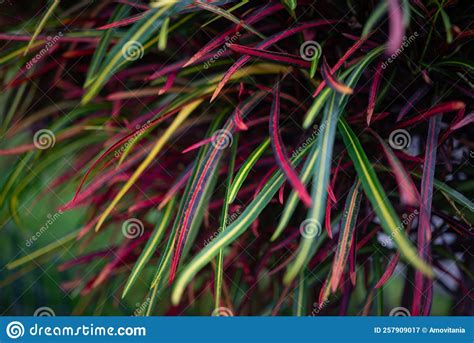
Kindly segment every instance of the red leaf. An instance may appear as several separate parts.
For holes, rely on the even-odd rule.
[[[431,251],[430,247],[431,241],[431,216],[433,192],[433,186],[436,161],[438,137],[441,125],[442,115],[440,115],[430,118],[423,170],[421,185],[421,196],[420,215],[418,227],[418,251],[420,256],[429,262],[431,259]],[[431,295],[432,281],[424,276],[420,271],[415,271],[415,285],[413,292],[412,315],[427,315],[431,307]]]
[[[460,110],[465,108],[465,103],[460,101],[451,101],[453,102],[442,103],[438,105],[433,107],[417,116],[404,122],[398,124],[395,128],[403,128],[411,126],[428,119],[436,114],[443,113]]]
[[[387,55],[391,55],[395,53],[400,47],[402,43],[405,30],[403,20],[403,16],[401,8],[398,0],[388,0],[388,5],[389,15],[388,13],[389,21],[389,40],[387,46]]]
[[[284,39],[304,30],[314,27],[325,25],[330,25],[338,22],[334,20],[318,20],[312,22],[300,24],[291,29],[286,30],[276,34],[257,44],[256,48],[260,48],[263,49],[268,47],[283,39]],[[243,56],[229,68],[217,86],[211,98],[211,102],[216,98],[222,89],[229,80],[234,73],[249,61],[250,57],[248,56]]]
[[[346,52],[330,70],[330,71],[333,75],[344,63],[366,40],[370,35],[370,34],[366,36],[359,39],[354,45],[349,48]],[[322,81],[318,86],[316,90],[313,95],[313,97],[316,97],[322,90],[326,85],[326,81]]]
[[[299,179],[288,158],[286,150],[282,142],[279,131],[280,100],[279,83],[277,83],[274,90],[272,107],[271,112],[271,117],[269,123],[270,136],[272,145],[276,160],[289,182],[295,190],[302,201],[308,208],[311,204],[311,198],[304,185]]]
[[[345,94],[351,94],[353,93],[353,89],[345,85],[338,80],[334,77],[325,58],[323,58],[322,70],[322,74],[323,78],[325,81],[329,86],[331,88],[340,93]]]
[[[367,126],[370,126],[371,119],[374,111],[376,100],[376,95],[380,84],[381,78],[383,71],[382,67],[382,63],[380,62],[377,67],[374,77],[372,85],[370,90],[368,107],[367,112]]]
[[[234,51],[238,53],[263,59],[282,63],[301,67],[306,68],[310,67],[311,63],[306,61],[295,55],[270,51],[262,49],[254,48],[236,44],[229,44],[229,48]]]

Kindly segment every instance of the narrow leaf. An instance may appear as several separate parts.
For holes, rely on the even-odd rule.
[[[165,131],[156,143],[145,160],[140,165],[114,198],[100,217],[95,227],[97,232],[108,216],[120,200],[132,186],[158,154],[176,130],[193,111],[204,101],[201,99],[193,102],[183,108],[169,127]]]
[[[208,263],[218,254],[219,250],[231,243],[243,233],[259,215],[268,204],[284,182],[284,174],[280,171],[276,171],[272,177],[253,201],[248,206],[237,219],[228,226],[225,232],[221,232],[217,237],[194,257],[194,258],[182,271],[176,281],[172,293],[171,299],[173,304],[179,303],[185,288],[194,276]],[[308,150],[313,145],[311,144],[301,152],[291,161],[295,164],[299,163]]]
[[[276,160],[282,170],[285,174],[289,182],[293,187],[302,201],[307,207],[311,206],[311,198],[306,190],[305,186],[302,184],[288,159],[286,149],[282,142],[279,130],[280,102],[280,95],[279,84],[278,82],[274,89],[273,95],[273,99],[269,124],[269,128],[272,146]]]
[[[233,203],[242,185],[255,164],[260,158],[264,153],[270,144],[270,140],[271,139],[267,138],[255,149],[245,161],[245,163],[241,166],[234,179],[230,188],[229,193],[229,197],[228,199],[229,203]]]
[[[430,266],[425,263],[416,253],[415,249],[406,234],[400,229],[403,227],[398,216],[389,201],[365,153],[362,148],[358,139],[349,127],[345,120],[341,119],[339,123],[340,132],[342,136],[347,149],[356,169],[366,195],[371,203],[375,212],[379,219],[383,228],[387,234],[392,236],[401,254],[406,260],[409,263],[429,277],[433,277],[433,272]]]
[[[339,240],[333,264],[330,282],[331,291],[335,293],[343,274],[351,246],[353,234],[356,227],[357,218],[361,200],[360,185],[359,179],[351,188],[347,196],[339,235]]]
[[[122,298],[124,298],[138,278],[140,274],[154,253],[169,224],[172,212],[175,204],[174,197],[169,203],[163,213],[160,212],[158,219],[158,224],[155,229],[148,241],[141,254],[134,266],[125,286],[122,294]]]

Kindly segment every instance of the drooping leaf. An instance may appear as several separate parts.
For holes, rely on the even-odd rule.
[[[360,191],[360,182],[358,179],[354,184],[350,190],[346,199],[339,237],[337,248],[334,259],[330,281],[329,281],[332,292],[335,292],[342,277],[349,254],[352,241],[353,233],[356,228],[356,224],[361,200]]]
[[[333,74],[331,73],[330,68],[325,58],[323,58],[322,73],[323,78],[327,85],[334,90],[340,93],[345,94],[351,94],[353,93],[353,89],[345,85],[335,78]]]
[[[245,117],[262,99],[266,94],[262,92],[258,92],[245,103],[240,109],[236,109],[233,115],[228,120],[221,130],[218,130],[214,136],[214,143],[207,153],[205,161],[199,168],[196,178],[193,182],[193,190],[189,195],[183,214],[180,218],[176,218],[179,222],[176,238],[172,263],[170,273],[170,281],[172,281],[175,275],[184,245],[196,212],[199,209],[198,204],[204,193],[203,190],[208,182],[225,150],[232,142],[232,136],[235,130],[235,125],[234,116],[238,110]]]
[[[429,277],[433,277],[433,272],[430,266],[425,263],[417,254],[415,249],[402,229],[402,225],[380,183],[358,139],[349,127],[345,120],[340,119],[339,124],[340,131],[347,149],[355,167],[365,193],[372,204],[373,208],[379,219],[384,230],[392,237],[400,252],[407,262],[411,264],[425,275]]]
[[[171,299],[175,305],[179,302],[185,288],[192,278],[208,263],[218,254],[219,250],[233,242],[236,239],[245,231],[258,216],[268,204],[284,182],[284,174],[280,171],[276,171],[272,177],[267,183],[257,196],[240,215],[237,219],[228,226],[225,232],[222,232],[212,240],[213,241],[197,254],[189,264],[185,267],[176,280]],[[311,144],[292,159],[293,163],[297,164],[312,145]]]
[[[388,146],[378,134],[372,131],[373,135],[377,138],[386,156],[394,174],[397,181],[401,200],[402,204],[410,206],[416,206],[419,202],[419,194],[413,181],[411,177],[407,172],[405,168],[389,146]]]
[[[299,198],[296,192],[292,191],[286,202],[286,204],[282,214],[279,220],[278,225],[273,234],[270,241],[275,241],[279,237],[283,231],[287,226],[295,210],[299,200]],[[310,179],[313,174],[314,168],[318,155],[317,145],[314,145],[312,149],[309,153],[309,156],[306,161],[302,169],[300,178],[302,183],[306,185]]]
[[[296,276],[307,264],[315,252],[315,241],[318,240],[324,220],[327,196],[327,189],[331,167],[333,148],[336,132],[337,122],[340,114],[340,110],[337,104],[339,99],[334,92],[325,108],[325,111],[322,123],[323,128],[317,139],[318,155],[313,172],[313,183],[311,197],[313,201],[305,223],[305,227],[310,225],[315,229],[306,235],[302,235],[301,241],[297,252],[293,261],[288,268],[284,278],[285,284],[290,284]]]
[[[433,192],[433,186],[436,163],[438,139],[442,118],[442,113],[429,119],[428,136],[425,151],[425,157],[423,165],[423,174],[421,182],[420,203],[420,215],[418,225],[418,253],[427,263],[431,263],[431,238],[432,234],[431,223],[431,215]],[[425,278],[420,271],[415,271],[415,286],[412,307],[412,311],[413,315],[429,315],[432,300],[431,298],[432,292],[428,289],[432,288],[431,280]]]
[[[282,170],[304,204],[308,207],[311,205],[311,199],[304,186],[299,179],[295,171],[291,166],[291,162],[288,160],[286,149],[283,144],[279,131],[280,101],[280,93],[279,84],[278,82],[274,89],[273,95],[273,99],[269,124],[269,130],[272,146],[276,160]]]
[[[274,35],[257,44],[255,48],[264,49],[276,43],[281,40],[291,36],[306,29],[326,25],[330,25],[335,22],[331,20],[319,20],[311,22],[297,25],[296,27],[284,31]],[[222,89],[229,80],[234,73],[239,70],[242,66],[246,64],[250,58],[249,56],[243,56],[236,62],[230,67],[216,87],[211,99],[211,102],[218,96]]]

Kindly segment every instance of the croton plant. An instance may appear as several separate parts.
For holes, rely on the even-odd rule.
[[[1,302],[5,313],[27,313],[41,305],[58,314],[213,315],[389,315],[472,314],[473,260],[473,150],[472,131],[474,4],[455,0],[283,1],[193,1],[187,0],[41,1],[7,0],[0,3],[0,119],[0,214],[2,230]],[[52,288],[37,282],[37,273],[52,280]],[[53,300],[68,295],[68,306],[56,307]],[[37,297],[24,298],[33,289]]]

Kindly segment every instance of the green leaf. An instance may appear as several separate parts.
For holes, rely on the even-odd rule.
[[[349,99],[350,94],[336,94],[333,92],[331,99],[326,105],[325,110],[325,115],[320,126],[324,126],[324,131],[318,137],[318,147],[319,155],[314,169],[313,190],[312,194],[313,204],[308,217],[306,224],[316,228],[320,231],[324,219],[327,194],[327,188],[330,172],[330,166],[333,146],[338,118],[345,108]],[[309,261],[316,251],[314,242],[317,240],[317,235],[307,235],[302,238],[298,251],[292,264],[289,266],[284,278],[284,283],[289,284]],[[378,55],[382,53],[384,47],[382,46],[371,50],[360,63],[358,63],[349,76],[344,82],[349,88],[354,88],[359,80],[363,72],[366,68]]]
[[[100,65],[107,51],[108,46],[112,37],[114,30],[115,29],[111,28],[103,31],[100,41],[93,55],[86,75],[86,79],[84,84],[84,88],[87,88],[91,83],[94,80],[96,72]],[[114,22],[123,18],[130,12],[130,7],[126,5],[119,5],[114,11],[109,22],[110,23]]]
[[[286,202],[285,207],[281,216],[277,227],[271,238],[271,241],[275,241],[279,237],[283,231],[287,226],[294,212],[299,201],[298,194],[293,190]],[[315,144],[309,154],[309,156],[304,165],[300,176],[301,182],[305,185],[308,183],[313,173],[314,167],[317,159],[318,153],[317,147]]]
[[[149,260],[155,252],[158,245],[160,241],[163,236],[165,231],[169,224],[171,216],[175,203],[175,199],[174,196],[165,209],[163,213],[159,212],[158,224],[155,229],[148,241],[140,256],[135,264],[133,269],[129,277],[125,286],[122,295],[123,299],[136,281]]]
[[[306,316],[308,292],[307,276],[305,274],[303,270],[299,276],[297,285],[294,292],[293,303],[293,311],[294,315],[299,317]]]
[[[313,169],[313,186],[311,195],[313,203],[308,215],[308,219],[300,225],[307,227],[316,228],[316,232],[306,235],[303,234],[300,243],[298,250],[293,261],[288,268],[284,278],[284,283],[288,285],[292,282],[297,275],[307,264],[315,252],[315,242],[319,237],[324,219],[327,196],[327,188],[330,174],[334,141],[335,141],[337,123],[340,112],[336,102],[339,98],[334,91],[332,93],[331,98],[325,108],[325,113],[322,122],[323,132],[318,136],[317,143],[318,154],[315,165]]]
[[[339,122],[339,128],[345,144],[362,184],[364,191],[372,205],[372,206],[380,221],[382,227],[393,239],[401,254],[406,260],[409,263],[428,277],[433,277],[433,272],[430,266],[417,255],[416,250],[403,229],[403,226],[400,220],[388,199],[359,141],[346,122],[341,118]]]
[[[88,103],[100,90],[115,72],[126,64],[130,62],[127,58],[127,54],[122,51],[123,49],[128,50],[128,47],[139,54],[144,52],[144,44],[161,26],[168,17],[178,12],[191,2],[190,0],[184,0],[164,7],[160,9],[152,9],[131,27],[120,41],[113,48],[108,55],[103,64],[103,69],[97,72],[97,75],[86,91],[81,102],[83,104]]]
[[[234,171],[237,152],[238,140],[238,134],[236,134],[232,148],[228,172],[228,175],[225,187],[226,187],[226,193],[223,202],[220,224],[221,231],[225,230],[227,225],[229,204],[228,200],[229,196],[230,186],[232,182],[232,178]],[[220,307],[220,301],[222,292],[222,288],[224,264],[224,250],[220,249],[217,259],[216,269],[215,292],[215,307],[216,309]]]
[[[53,2],[39,23],[36,27],[35,31],[28,44],[23,54],[24,55],[26,55],[33,44],[35,40],[40,33],[44,27],[46,23],[53,13],[56,8],[59,4],[60,0],[54,0]]]
[[[237,195],[237,194],[252,168],[263,154],[266,150],[270,144],[270,140],[271,139],[267,138],[256,148],[246,160],[237,173],[230,187],[229,191],[228,202],[233,203]]]
[[[179,221],[175,220],[172,231],[169,237],[167,245],[158,265],[158,267],[150,287],[152,290],[156,288],[158,292],[159,292],[164,284],[165,275],[169,270],[171,261],[173,254],[174,243]],[[180,218],[183,214],[188,196],[192,189],[192,186],[205,156],[210,147],[206,145],[200,148],[193,170],[192,174],[188,180],[187,184],[180,202],[179,209],[176,218]],[[215,131],[221,121],[223,116],[221,115],[215,118],[208,131],[207,136],[211,136]]]
[[[388,6],[387,5],[387,1],[383,0],[379,2],[379,3],[375,8],[365,23],[362,33],[362,36],[365,36],[370,33],[377,23],[380,20],[387,10]]]
[[[221,232],[213,241],[197,254],[194,258],[182,271],[175,282],[175,286],[172,292],[172,300],[173,304],[178,304],[186,286],[197,273],[217,255],[220,250],[231,243],[241,235],[245,231],[264,209],[284,182],[285,178],[281,170],[277,170],[257,196],[234,222],[228,226],[225,232]],[[298,164],[303,156],[313,144],[311,144],[293,159],[293,164]]]
[[[170,20],[169,16],[168,18],[166,18],[160,31],[158,44],[158,48],[160,51],[164,51],[166,48],[168,36],[168,29]]]

